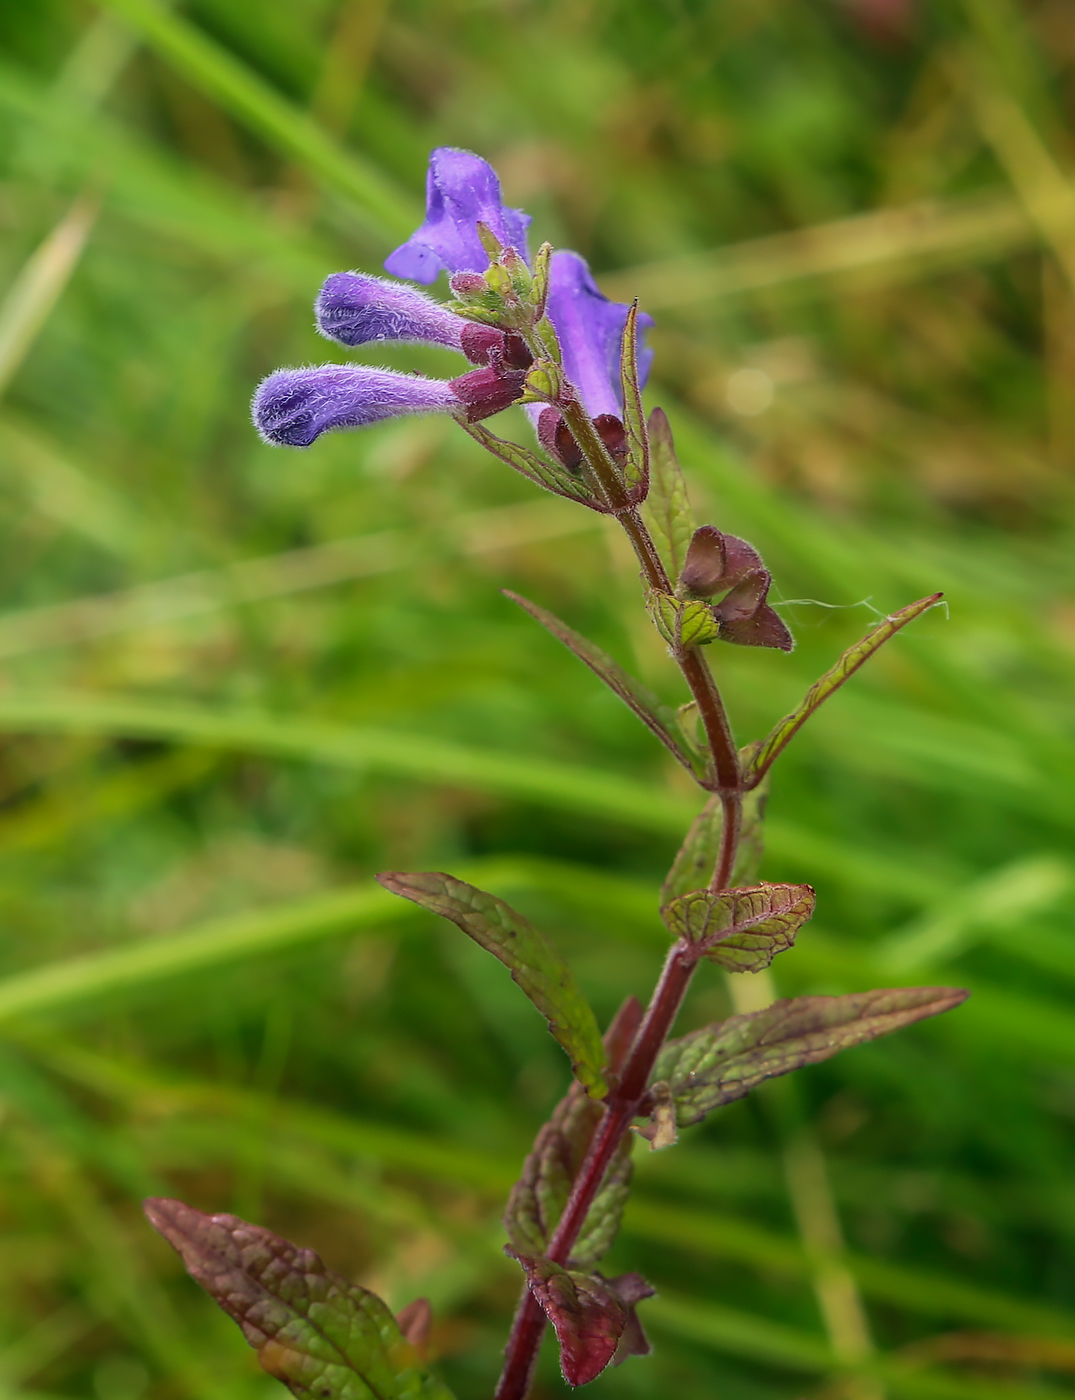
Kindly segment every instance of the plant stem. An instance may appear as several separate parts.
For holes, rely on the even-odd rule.
[[[655,1062],[674,1021],[701,954],[684,940],[672,947],[617,1084],[611,1090],[547,1252],[548,1259],[565,1266],[618,1147],[639,1112]],[[732,875],[739,836],[743,778],[737,750],[720,693],[705,658],[698,647],[675,647],[671,651],[695,702],[708,741],[724,817],[720,852],[710,887],[716,892],[724,888]],[[632,505],[618,467],[580,402],[567,394],[557,405],[584,455],[586,474],[595,493],[619,520],[634,549],[648,588],[671,594],[672,585],[658,551],[637,509]],[[547,1320],[528,1288],[524,1288],[506,1350],[505,1364],[494,1400],[526,1400]]]
[[[595,1130],[564,1211],[547,1250],[548,1259],[565,1266],[617,1149],[640,1107],[655,1061],[674,1021],[701,954],[689,944],[681,941],[672,948],[630,1051],[619,1086],[612,1090],[605,1102],[605,1114]],[[527,1289],[523,1293],[506,1350],[506,1362],[494,1400],[525,1400],[531,1384],[538,1351],[546,1324],[544,1314]]]
[[[636,553],[648,586],[660,592],[672,593],[672,585],[652,538],[636,508],[629,504],[626,489],[615,463],[581,404],[576,401],[563,401],[557,405],[585,456],[587,466],[602,497],[613,509]],[[732,800],[736,814],[742,790],[742,780],[738,754],[721,696],[705,658],[698,647],[675,648],[673,654],[694,699],[710,746],[716,772],[717,789],[725,798],[725,837],[733,846],[738,834],[738,815],[729,820],[728,799]],[[724,875],[730,874],[730,860]]]

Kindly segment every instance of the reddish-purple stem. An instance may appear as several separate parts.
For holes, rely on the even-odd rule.
[[[681,941],[672,948],[623,1070],[622,1080],[605,1101],[605,1114],[595,1130],[585,1158],[576,1177],[572,1192],[549,1246],[546,1257],[565,1266],[608,1168],[645,1095],[655,1060],[671,1028],[700,955],[691,945]],[[529,1291],[524,1289],[506,1351],[506,1362],[494,1400],[526,1400],[547,1319]]]
[[[605,1101],[605,1114],[597,1126],[564,1211],[548,1248],[549,1259],[565,1265],[618,1146],[640,1108],[656,1058],[671,1028],[698,961],[699,953],[684,941],[672,948],[633,1044],[620,1079]],[[697,647],[679,647],[672,652],[696,704],[713,759],[715,787],[722,801],[724,819],[721,848],[710,887],[715,891],[725,888],[732,875],[739,836],[743,780],[738,754],[722,699],[706,660]],[[594,484],[615,512],[633,546],[649,588],[671,593],[672,585],[656,547],[637,510],[629,506],[617,468],[581,404],[567,397],[557,404],[583,452]],[[547,1318],[525,1286],[506,1350],[506,1360],[494,1400],[524,1400],[529,1392]]]

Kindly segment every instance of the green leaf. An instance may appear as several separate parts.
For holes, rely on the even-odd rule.
[[[886,619],[863,639],[846,650],[835,665],[811,686],[801,704],[779,722],[765,739],[748,747],[749,759],[744,768],[744,776],[758,782],[767,772],[776,758],[811,715],[863,665],[882,645],[910,622],[937,604],[943,595],[937,593],[916,601]]]
[[[694,600],[680,601],[672,595],[652,589],[647,598],[647,606],[655,626],[666,642],[675,650],[708,643],[716,639],[720,631],[720,624],[708,602]]]
[[[713,795],[696,816],[665,880],[661,894],[662,905],[668,905],[678,897],[706,887],[713,875],[719,855],[723,825],[723,808],[719,796]],[[768,784],[764,782],[743,797],[739,845],[730,881],[731,886],[748,886],[756,881],[763,853],[763,818],[768,795]]]
[[[812,915],[816,901],[811,886],[799,884],[762,884],[751,888],[738,888],[716,893],[706,890],[697,890],[678,897],[662,908],[661,914],[670,932],[676,937],[704,946],[710,960],[731,972],[757,972],[768,966],[776,955],[792,946],[798,930]]]
[[[526,1273],[529,1288],[555,1329],[560,1346],[562,1372],[569,1385],[580,1386],[591,1382],[612,1362],[618,1363],[631,1354],[647,1354],[650,1348],[633,1312],[639,1300],[653,1295],[653,1289],[636,1273],[609,1280],[584,1271],[566,1269],[544,1257],[515,1254]]]
[[[537,485],[556,494],[599,511],[601,507],[597,504],[593,495],[581,479],[559,464],[539,457],[532,451],[493,433],[481,423],[468,423],[459,419],[461,427],[485,449]]]
[[[522,1175],[511,1191],[503,1222],[512,1246],[521,1253],[541,1255],[547,1251],[596,1128],[602,1117],[602,1107],[574,1084],[547,1123],[542,1127],[524,1164]],[[571,1253],[572,1267],[592,1269],[610,1249],[620,1228],[632,1176],[631,1139],[626,1135],[610,1164]]]
[[[648,427],[650,470],[649,493],[641,508],[643,518],[665,562],[671,579],[677,579],[682,569],[694,528],[693,517],[683,476],[675,451],[671,429],[666,415],[662,409],[654,408],[649,416]]]
[[[386,1305],[375,1295],[326,1268],[315,1251],[299,1248],[269,1231],[230,1215],[208,1216],[176,1200],[150,1198],[143,1207],[151,1224],[180,1254],[189,1273],[239,1325],[263,1368],[304,1400],[451,1400],[449,1391],[427,1373],[412,1345],[407,1341]]]
[[[832,1057],[843,1049],[862,1043],[955,1007],[966,999],[967,992],[942,986],[868,991],[840,996],[813,996],[779,1000],[761,1011],[733,1017],[668,1043],[658,1058],[652,1080],[668,1082],[674,1094],[678,1120],[682,1127],[699,1121],[717,1107],[744,1096],[764,1080]]]
[[[638,303],[637,298],[629,308],[622,339],[620,367],[623,404],[623,418],[627,447],[627,453],[623,470],[628,489],[643,499],[649,486],[650,466],[649,438],[644,413],[637,361],[638,341]]]
[[[608,1061],[594,1015],[567,965],[552,943],[503,901],[443,872],[412,873],[386,872],[376,876],[383,887],[448,919],[509,967],[513,978],[548,1021],[551,1033],[571,1059],[576,1078],[597,1099],[608,1093],[603,1071]]]
[[[524,609],[576,655],[629,707],[669,750],[680,763],[697,777],[705,777],[708,763],[684,733],[676,711],[665,705],[640,682],[634,679],[603,651],[550,612],[509,590],[502,590],[505,595]]]

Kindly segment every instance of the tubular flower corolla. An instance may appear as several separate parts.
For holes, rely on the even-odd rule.
[[[478,368],[446,382],[362,366],[326,365],[276,371],[260,385],[253,402],[254,421],[265,442],[307,447],[327,430],[359,427],[398,415],[445,411],[472,423],[501,411],[524,395],[532,356],[521,335],[459,315],[415,288],[393,280],[355,272],[339,272],[328,277],[314,305],[319,333],[349,348],[385,341],[419,341],[458,351]],[[504,205],[497,176],[487,162],[471,152],[441,147],[432,152],[427,185],[427,216],[420,228],[385,261],[387,272],[429,285],[445,270],[457,289],[463,282],[482,288],[490,260],[477,225],[481,222],[504,248],[513,248],[529,264],[527,241],[528,215]],[[584,259],[574,252],[558,251],[551,260],[547,311],[561,345],[565,376],[612,449],[622,436],[619,358],[627,307],[602,296]],[[529,411],[544,447],[563,462],[573,466],[580,455],[557,409],[536,404]],[[653,352],[639,353],[640,378],[644,384]],[[649,316],[639,316],[640,330],[653,324]]]
[[[253,418],[263,439],[270,443],[300,447],[310,446],[323,432],[333,429],[363,427],[384,419],[411,414],[457,411],[459,402],[447,382],[382,369],[328,364],[275,371],[258,386],[253,403]]]

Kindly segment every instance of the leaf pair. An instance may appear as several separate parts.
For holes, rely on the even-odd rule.
[[[667,1043],[658,1058],[653,1075],[654,1083],[668,1083],[680,1127],[698,1122],[715,1108],[744,1096],[765,1080],[828,1059],[840,1051],[956,1007],[966,999],[968,992],[943,986],[880,990],[837,996],[812,996],[780,1000],[761,1011],[733,1017]]]
[[[513,1187],[504,1215],[504,1226],[515,1253],[543,1256],[548,1250],[595,1131],[603,1116],[603,1108],[574,1083],[538,1134],[518,1182]],[[620,1226],[632,1176],[631,1141],[627,1136],[620,1143],[571,1252],[570,1267],[591,1270],[612,1246]],[[612,1073],[619,1074],[642,1018],[642,1007],[635,997],[627,998],[603,1039]]]
[[[604,1075],[607,1057],[594,1014],[564,959],[549,939],[503,901],[443,872],[412,873],[386,872],[376,876],[382,887],[454,922],[465,933],[509,967],[513,979],[545,1017],[552,1034],[571,1059],[575,1077],[595,1099],[604,1097],[608,1088]]]
[[[153,1197],[144,1206],[149,1221],[180,1254],[189,1273],[240,1326],[263,1368],[303,1400],[453,1400],[448,1390],[428,1373],[416,1347],[378,1296],[329,1270],[314,1251],[297,1247],[269,1231],[229,1215],[208,1216],[178,1201]],[[422,1311],[412,1304],[410,1315]]]
[[[601,1275],[563,1268],[544,1257],[526,1255],[509,1250],[524,1268],[530,1290],[553,1326],[560,1345],[561,1369],[568,1385],[581,1386],[593,1380],[610,1364],[619,1364],[630,1355],[648,1355],[650,1348],[634,1308],[637,1303],[655,1292],[636,1272],[605,1280]]]

